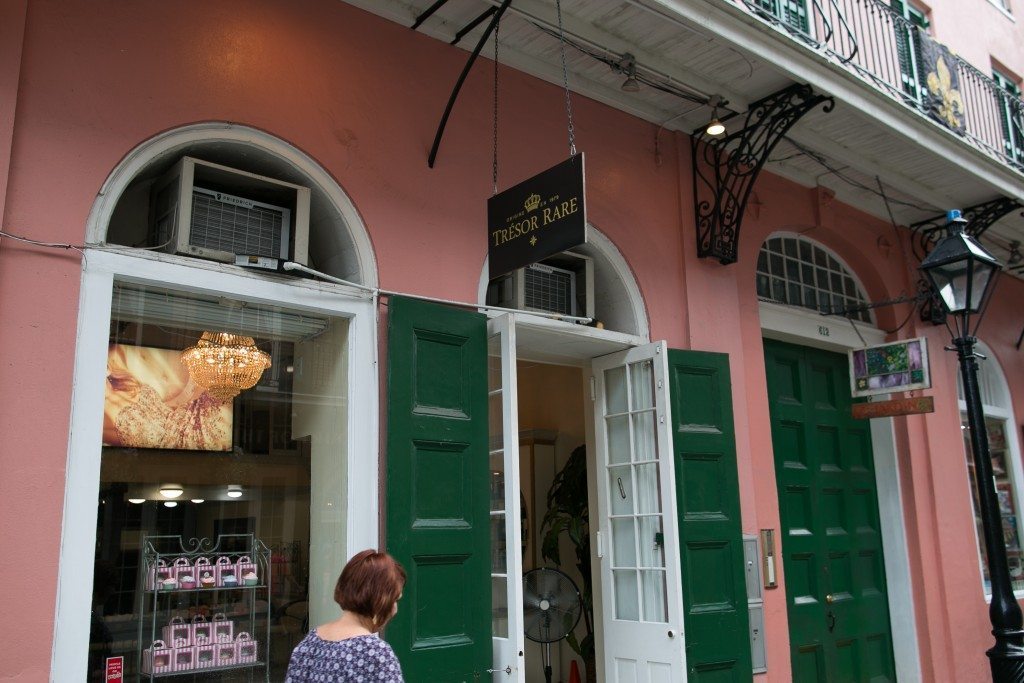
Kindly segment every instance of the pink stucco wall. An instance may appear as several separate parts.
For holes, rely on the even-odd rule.
[[[485,254],[485,200],[490,194],[490,81],[486,67],[470,76],[451,120],[434,170],[425,161],[440,113],[466,53],[333,0],[219,2],[192,13],[173,3],[64,2],[39,0],[28,5],[3,228],[40,240],[81,243],[87,215],[104,180],[125,153],[158,132],[199,121],[232,121],[260,128],[289,142],[316,159],[351,197],[371,235],[383,288],[473,301]],[[827,194],[763,174],[744,225],[739,264],[727,267],[696,257],[687,139],[661,133],[662,163],[654,161],[654,126],[578,96],[574,101],[578,147],[587,154],[588,217],[625,255],[641,288],[654,339],[666,339],[671,346],[729,352],[731,359],[745,531],[779,526],[754,276],[755,251],[773,230],[799,231],[835,249],[860,276],[873,300],[889,298],[915,289],[906,240],[885,223],[836,202]],[[0,241],[0,379],[0,431],[6,436],[0,454],[0,514],[9,551],[0,560],[0,604],[21,620],[0,645],[0,669],[15,680],[42,681],[49,671],[81,264],[77,253],[39,249]],[[941,352],[945,331],[911,321],[900,335],[926,334],[933,345],[936,414],[896,420],[902,485],[923,671],[927,680],[974,680],[984,672],[988,629],[978,570],[955,397],[955,361]],[[566,156],[562,93],[552,85],[502,69],[501,186],[509,185]],[[1024,283],[1005,277],[983,332],[1019,397],[1024,397],[1024,356],[1012,348],[1021,323],[1012,303],[1024,297]],[[766,594],[770,681],[789,680],[788,641],[783,588]],[[880,326],[895,328],[909,311],[902,307],[878,311]]]
[[[991,75],[993,64],[998,63],[1001,70],[1018,79],[1024,76],[1024,44],[1021,40],[1020,13],[1024,11],[1024,7],[1019,0],[1010,0],[1011,9],[1017,14],[1009,16],[996,6],[998,0],[935,0],[920,5],[928,8],[934,36],[987,75]]]

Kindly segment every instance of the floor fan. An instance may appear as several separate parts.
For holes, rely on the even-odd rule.
[[[547,568],[539,568],[528,571],[523,577],[524,621],[525,636],[531,640],[543,645],[542,653],[545,683],[551,683],[552,678],[551,655],[551,644],[565,638],[576,626],[582,613],[582,599],[574,582],[565,574],[557,569]]]

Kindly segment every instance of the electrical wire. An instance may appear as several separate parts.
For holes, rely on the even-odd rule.
[[[888,202],[921,211],[941,213],[943,209],[933,206],[927,206],[895,198],[888,199],[885,194],[843,173],[844,169],[837,168],[830,163],[825,156],[801,144],[787,136],[786,141],[795,147],[800,153],[786,158],[793,158],[797,156],[804,155],[816,162],[832,175],[849,184],[879,197]],[[787,159],[774,159],[771,161],[783,161]]]
[[[707,104],[709,98],[701,93],[690,93],[669,83],[655,80],[643,74],[638,71],[634,76],[637,81],[662,92],[673,95],[682,99],[702,105]],[[607,65],[616,72],[622,72],[621,57],[608,51],[603,54],[576,41],[566,36],[564,42],[581,53]],[[530,21],[532,25],[540,31],[556,39],[560,39],[558,33],[540,24]]]
[[[0,237],[5,237],[20,242],[42,247],[53,248],[57,248],[67,250],[73,250],[79,252],[84,260],[86,259],[85,251],[86,246],[67,243],[61,243],[42,241],[7,232],[8,231],[0,231]]]

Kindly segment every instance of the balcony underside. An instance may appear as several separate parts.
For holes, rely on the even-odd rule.
[[[887,208],[877,189],[880,178],[897,223],[909,225],[956,207],[966,207],[1004,196],[1024,201],[1024,173],[921,113],[835,58],[811,49],[782,29],[725,0],[561,0],[570,86],[574,91],[641,118],[663,128],[688,133],[707,123],[713,110],[704,103],[709,96],[721,95],[730,111],[744,113],[748,104],[797,82],[807,82],[819,93],[835,96],[836,106],[830,114],[817,109],[804,116],[774,151],[765,169],[804,185],[828,187],[844,202],[888,220]],[[554,1],[514,0],[500,23],[500,62],[556,84],[563,82]],[[448,42],[489,8],[501,4],[499,0],[448,0],[416,30]],[[433,4],[432,0],[348,0],[353,4],[407,26]],[[982,238],[998,257],[1005,260],[1010,240],[1024,241],[1024,217],[1014,211],[995,223]],[[626,52],[634,56],[641,90],[627,93],[621,89],[629,65],[621,59]],[[488,22],[484,21],[464,34],[457,45],[471,51]],[[444,145],[442,141],[437,163],[444,163]],[[490,45],[481,55],[489,57]]]

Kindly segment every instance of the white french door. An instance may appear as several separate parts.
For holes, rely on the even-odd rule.
[[[518,403],[515,327],[513,315],[508,314],[489,320],[488,325],[488,380],[490,483],[491,573],[492,595],[492,630],[493,658],[491,679],[493,683],[525,682],[522,590],[519,449]]]
[[[596,457],[593,461],[599,502],[593,520],[599,524],[598,562],[594,569],[595,584],[602,586],[603,653],[599,653],[599,679],[612,683],[675,683],[686,679],[677,510],[674,492],[674,475],[666,345],[663,341],[593,359]]]

